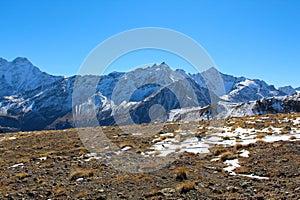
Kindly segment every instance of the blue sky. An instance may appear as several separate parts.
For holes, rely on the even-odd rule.
[[[0,5],[0,56],[8,60],[12,60],[16,57],[21,56],[26,57],[43,71],[53,74],[72,76],[77,73],[81,64],[89,53],[100,43],[106,39],[125,30],[144,27],[160,27],[172,29],[183,33],[194,39],[205,48],[215,62],[220,71],[231,75],[263,79],[269,83],[277,86],[290,85],[299,87],[300,61],[300,1],[282,0],[241,0],[237,1],[229,0],[186,1],[162,0],[141,1],[129,0],[37,0],[1,0]],[[152,51],[148,56],[133,57],[132,65],[166,61],[173,68],[185,67],[183,62],[179,62],[171,56],[160,54],[155,55]],[[128,56],[124,63],[122,70],[128,69],[131,64]]]

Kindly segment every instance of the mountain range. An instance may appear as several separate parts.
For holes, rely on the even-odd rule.
[[[77,126],[91,126],[95,125],[94,117],[99,125],[125,125],[135,123],[143,123],[214,118],[220,118],[232,116],[239,116],[268,113],[287,112],[300,112],[300,88],[295,88],[288,86],[277,88],[261,80],[242,77],[236,77],[218,72],[214,67],[200,73],[191,74],[179,69],[174,71],[165,63],[144,68],[139,68],[129,72],[113,72],[107,75],[90,75],[65,77],[61,76],[54,76],[41,71],[31,63],[28,59],[19,57],[10,62],[0,57],[0,128],[3,132],[16,131],[28,131],[48,129],[62,129]]]

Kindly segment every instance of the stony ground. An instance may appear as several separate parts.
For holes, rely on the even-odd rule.
[[[148,126],[143,125],[134,127],[125,132],[116,127],[103,127],[102,130],[116,147],[112,148],[116,155],[131,155],[136,154],[149,160],[158,158],[167,159],[176,155],[176,159],[166,163],[164,167],[150,172],[140,169],[134,173],[116,170],[114,165],[109,165],[100,158],[108,157],[108,150],[105,154],[98,147],[97,154],[92,154],[86,147],[80,138],[77,129],[71,129],[59,131],[21,132],[0,135],[0,199],[145,199],[300,199],[300,155],[299,124],[300,114],[284,114],[227,119],[223,121],[209,122],[205,121],[197,122],[187,122]],[[90,133],[97,132],[97,128],[84,129]],[[188,147],[184,146],[185,141],[193,141],[199,145],[188,143]],[[154,134],[150,134],[146,137],[141,137],[141,134],[146,134],[154,130]],[[203,144],[209,145],[208,152]],[[200,137],[201,141],[191,140]],[[92,137],[92,133],[86,137]],[[107,148],[104,144],[103,148]]]

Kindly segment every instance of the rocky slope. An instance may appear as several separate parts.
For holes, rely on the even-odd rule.
[[[162,127],[152,137],[139,137],[134,130],[140,127],[146,133],[154,128],[141,125],[133,125],[130,133],[124,134],[115,127],[101,127],[109,139],[119,149],[106,153],[109,157],[121,156],[120,164],[129,163],[128,170],[118,170],[116,163],[105,164],[103,159],[95,153],[89,152],[79,135],[76,129],[10,133],[0,136],[0,199],[100,199],[104,200],[133,199],[147,199],[151,200],[160,199],[285,199],[300,199],[299,171],[300,163],[300,113],[290,114],[273,114],[236,118],[229,118],[223,121],[222,126],[218,126],[212,121],[193,121],[186,123],[165,123],[152,125]],[[147,166],[153,171],[147,172],[143,167],[137,168],[135,163],[131,163],[125,158],[130,155],[135,155],[146,158],[152,165]],[[165,163],[163,167],[155,168],[159,164],[172,156],[176,155],[175,160]],[[83,129],[89,132],[99,132],[100,127]],[[135,174],[130,170],[139,170]],[[196,137],[203,137],[200,141]],[[91,139],[95,140],[92,134]]]

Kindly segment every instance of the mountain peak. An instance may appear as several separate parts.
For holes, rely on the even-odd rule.
[[[147,67],[147,68],[151,70],[152,69],[157,71],[161,69],[163,69],[165,71],[171,71],[171,68],[164,62],[162,62],[162,63],[158,65],[157,63],[156,65],[156,63],[151,66]]]
[[[4,59],[0,59],[0,76],[3,77],[6,85],[3,90],[6,95],[12,95],[21,93],[32,90],[41,86],[53,83],[61,77],[53,76],[43,72],[37,67],[32,64],[27,58],[23,57],[16,57],[13,61],[9,62]]]
[[[219,70],[214,67],[211,67],[206,70],[201,73],[213,74],[218,73],[218,74],[221,72],[217,71]]]
[[[0,57],[0,63],[7,62],[9,62],[5,59]]]
[[[163,62],[158,66],[161,70],[162,69],[166,71],[172,71],[172,70],[169,65],[164,62]]]
[[[27,64],[32,65],[32,64],[27,58],[23,57],[19,57],[15,58],[12,62],[12,63],[17,64]]]

